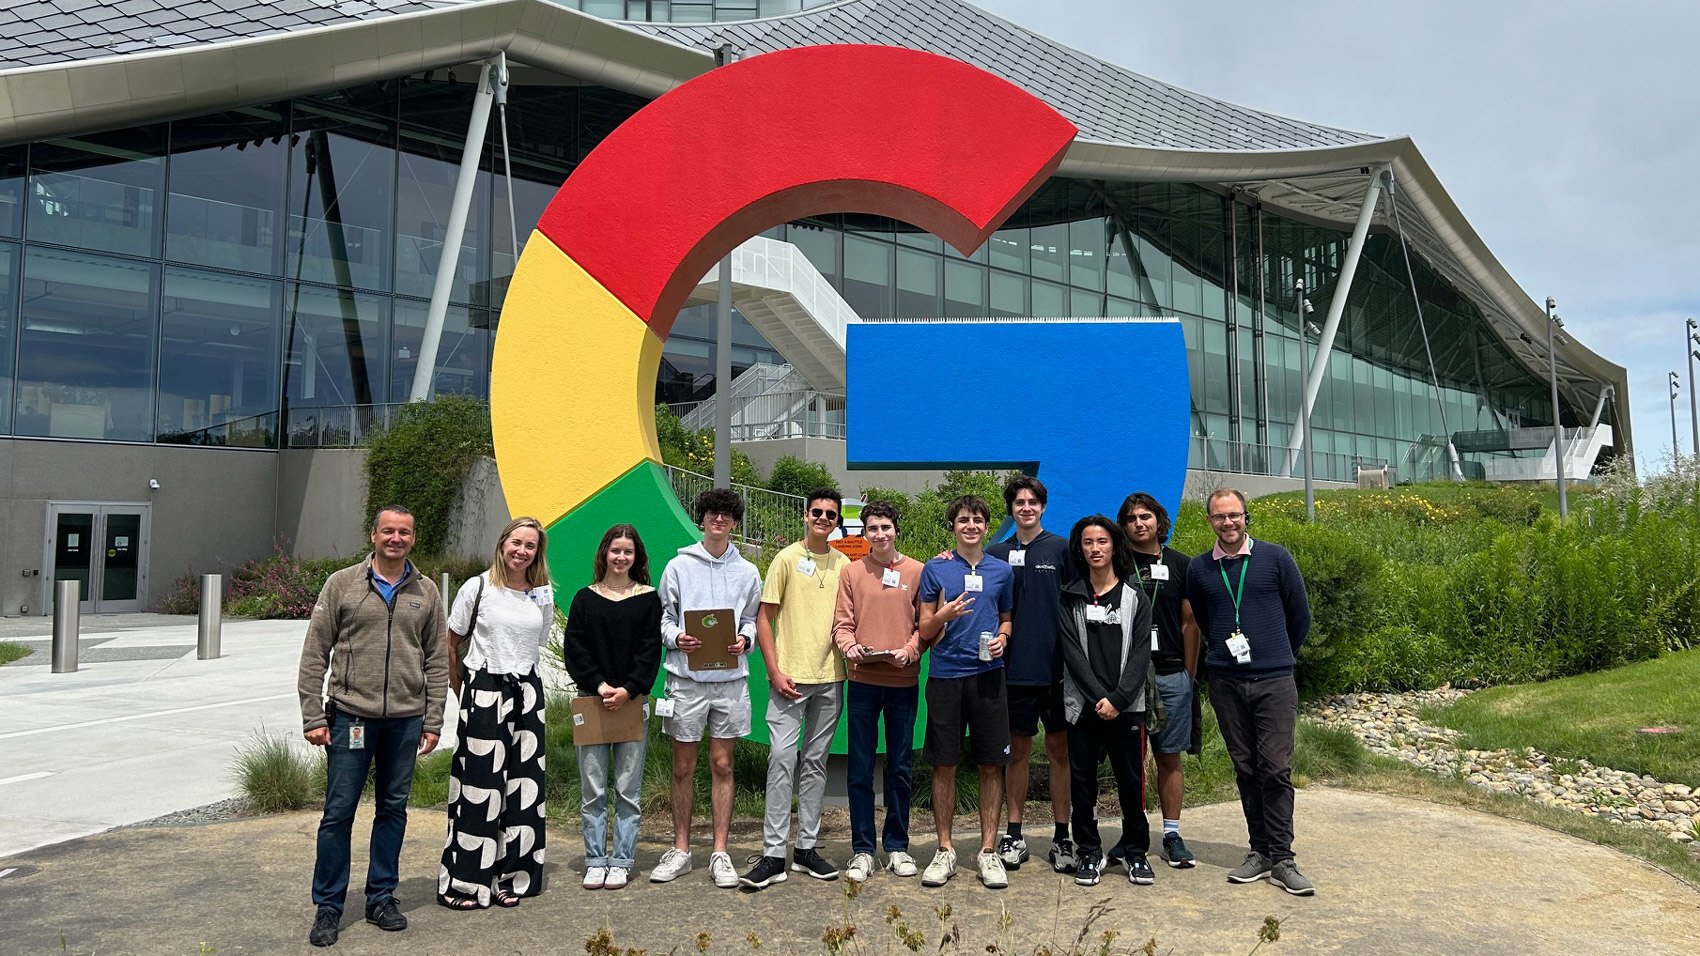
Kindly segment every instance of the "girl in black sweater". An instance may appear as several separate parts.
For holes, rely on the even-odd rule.
[[[581,696],[600,696],[603,707],[611,711],[627,706],[646,707],[645,698],[657,678],[662,653],[660,600],[650,581],[647,553],[636,528],[629,524],[617,524],[605,532],[594,559],[594,584],[577,591],[570,605],[564,640],[565,665]],[[586,855],[585,889],[621,889],[632,879],[640,817],[640,796],[647,739],[632,742],[577,746],[582,792],[582,816]],[[612,853],[606,845],[608,787],[611,772],[616,806]]]

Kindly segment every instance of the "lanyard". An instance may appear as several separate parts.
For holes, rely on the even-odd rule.
[[[1241,600],[1243,596],[1243,592],[1246,570],[1249,565],[1249,553],[1242,560],[1239,576],[1237,593],[1233,586],[1229,583],[1227,574],[1220,561],[1218,564],[1218,569],[1233,605],[1235,616],[1235,631],[1241,631],[1240,614]]]
[[[1137,556],[1133,562],[1133,570],[1136,580],[1143,591],[1146,586],[1146,582],[1139,568],[1139,562]],[[1153,578],[1148,594],[1154,604],[1161,587],[1161,581]],[[1163,557],[1161,550],[1154,558],[1154,563],[1162,563]]]

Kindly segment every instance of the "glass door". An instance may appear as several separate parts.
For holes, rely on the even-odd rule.
[[[56,581],[77,580],[80,585],[80,610],[86,614],[141,611],[146,592],[149,505],[145,504],[79,503],[50,503],[48,510],[47,568],[52,572],[44,577],[43,614],[51,614]]]

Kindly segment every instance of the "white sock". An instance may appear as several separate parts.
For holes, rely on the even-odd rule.
[[[1179,834],[1180,830],[1180,821],[1177,819],[1174,820],[1165,818],[1163,821],[1163,832],[1165,836],[1171,833]]]

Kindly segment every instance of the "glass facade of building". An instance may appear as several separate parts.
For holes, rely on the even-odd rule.
[[[166,123],[0,149],[0,435],[268,447],[355,440],[384,406],[409,396],[472,98],[473,66],[456,81],[418,76]],[[1303,276],[1321,321],[1346,247],[1347,232],[1293,221],[1200,186],[1103,182],[1053,178],[990,242],[967,258],[900,222],[860,215],[825,215],[769,231],[797,245],[862,317],[1173,316],[1184,322],[1192,365],[1194,467],[1264,473],[1298,417],[1299,352],[1292,287]],[[1421,435],[1551,423],[1543,381],[1512,361],[1467,300],[1419,262],[1415,270],[1437,374],[1431,373],[1397,239],[1371,235],[1317,402],[1313,428],[1321,475],[1346,478],[1353,459],[1401,464]],[[436,392],[488,395],[491,342],[519,245],[573,165],[645,101],[604,87],[521,85],[509,94],[515,218],[511,224],[494,122],[457,270],[434,380]],[[657,396],[673,404],[707,398],[712,380],[712,308],[685,311],[669,340]],[[735,334],[735,368],[783,359],[741,321]]]

